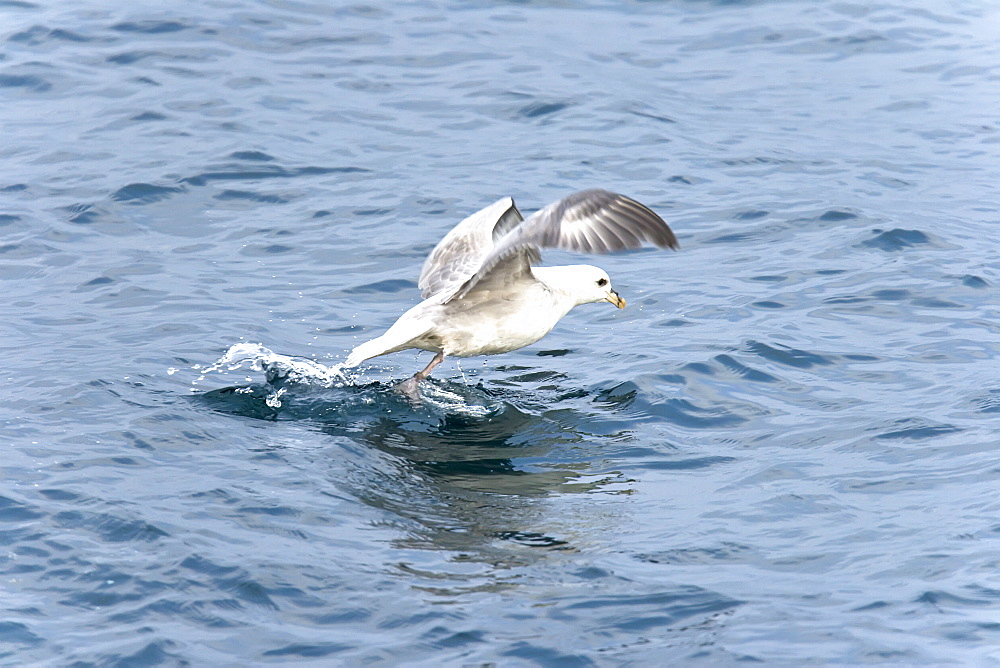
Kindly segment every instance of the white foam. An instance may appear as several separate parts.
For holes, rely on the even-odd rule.
[[[420,396],[422,401],[440,410],[452,413],[481,418],[496,414],[501,411],[503,406],[501,402],[490,400],[487,396],[479,397],[480,401],[476,401],[470,396],[463,396],[459,393],[433,383],[427,383],[422,386]],[[470,394],[474,391],[470,388],[466,388]]]
[[[201,369],[201,375],[193,384],[197,384],[211,374],[225,375],[229,372],[237,371],[246,367],[253,371],[265,372],[269,383],[276,379],[280,379],[285,382],[325,387],[342,386],[348,379],[340,365],[327,366],[312,360],[284,355],[274,352],[258,343],[239,343],[230,347],[222,357],[210,366]]]

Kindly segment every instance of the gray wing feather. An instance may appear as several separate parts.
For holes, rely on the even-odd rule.
[[[524,220],[511,197],[506,197],[471,215],[456,226],[439,242],[424,262],[418,282],[423,298],[448,290],[453,290],[468,280],[481,266],[484,259],[493,250],[495,243]]]
[[[599,189],[592,189],[578,192],[543,208],[518,225],[512,227],[485,252],[478,256],[478,265],[446,301],[462,297],[482,282],[494,282],[496,277],[489,280],[492,272],[521,274],[530,270],[530,265],[540,261],[539,248],[548,247],[598,254],[639,247],[648,242],[662,248],[678,248],[676,236],[660,216],[644,205],[626,196]]]

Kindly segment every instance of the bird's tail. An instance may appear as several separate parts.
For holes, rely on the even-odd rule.
[[[385,334],[355,347],[348,357],[344,364],[344,368],[351,368],[370,358],[410,348],[413,340],[426,332],[431,327],[430,323],[422,323],[415,327],[413,321],[405,322],[396,322]]]
[[[355,367],[365,360],[390,352],[385,348],[384,335],[377,338],[356,346],[349,355],[344,365],[345,368]]]

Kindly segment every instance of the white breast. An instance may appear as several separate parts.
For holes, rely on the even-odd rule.
[[[501,296],[470,302],[459,300],[444,305],[441,320],[442,326],[435,328],[435,332],[441,339],[441,345],[446,355],[461,357],[509,352],[534,343],[546,335],[573,306],[536,283],[526,293],[519,294],[517,299],[505,299]]]

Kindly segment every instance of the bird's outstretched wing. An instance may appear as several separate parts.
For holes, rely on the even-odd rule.
[[[478,257],[478,265],[444,302],[463,297],[472,290],[500,280],[507,281],[530,270],[530,265],[540,261],[539,248],[548,247],[599,254],[641,247],[646,241],[662,248],[678,248],[676,236],[660,216],[647,207],[628,197],[600,189],[591,189],[578,192],[543,208],[518,225],[512,226]]]
[[[425,260],[418,282],[424,299],[444,291],[453,291],[467,281],[481,266],[487,255],[493,250],[495,243],[524,220],[511,197],[506,197],[464,219],[441,240]]]

